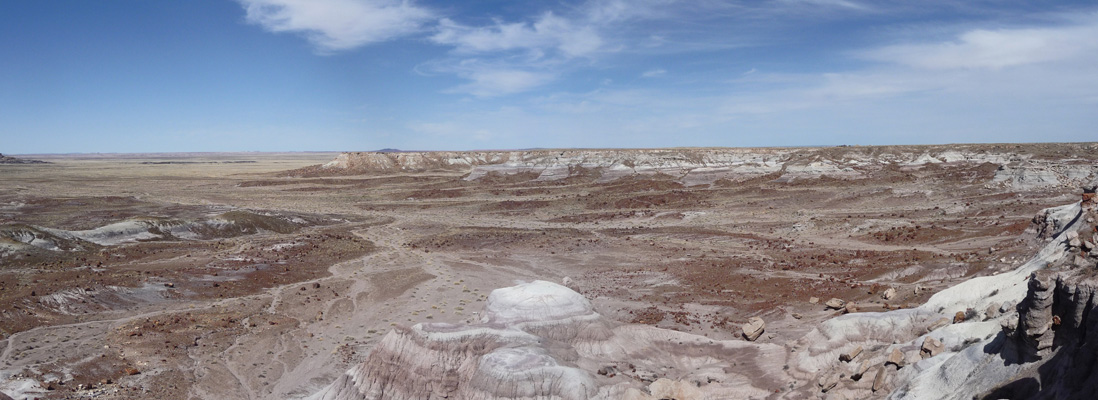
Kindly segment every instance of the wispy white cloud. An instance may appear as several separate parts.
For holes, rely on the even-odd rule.
[[[660,12],[676,0],[589,0],[558,13],[545,11],[531,18],[514,21],[494,20],[489,24],[477,26],[464,24],[448,18],[441,19],[429,41],[437,44],[451,47],[451,59],[431,62],[433,70],[451,70],[459,76],[471,80],[466,84],[453,88],[450,92],[469,93],[482,97],[487,97],[519,93],[542,86],[563,75],[577,66],[593,64],[601,56],[618,52],[623,48],[621,27],[631,21],[656,18],[671,18],[670,14]]]
[[[1043,140],[1070,141],[1089,140],[1096,118],[1093,112],[1098,86],[1098,52],[1086,50],[1096,36],[1088,34],[1098,23],[1075,19],[1013,29],[987,30],[973,25],[952,37],[936,42],[913,40],[920,56],[927,57],[926,66],[891,57],[837,71],[773,72],[763,68],[741,73],[719,85],[667,88],[605,87],[585,92],[557,92],[510,104],[507,112],[492,109],[470,110],[443,119],[454,132],[476,133],[480,128],[502,133],[517,129],[532,135],[521,138],[502,135],[492,138],[519,147],[628,145],[635,146],[820,144],[839,143],[929,143],[1026,141]],[[867,54],[891,54],[899,45],[874,46],[854,54],[851,61],[864,60]],[[572,132],[616,132],[616,142],[572,134]],[[1049,55],[1019,44],[1037,41],[1059,49]],[[954,46],[968,46],[965,54],[955,54]],[[992,39],[980,38],[978,32],[995,32]]]
[[[421,31],[424,24],[434,20],[436,16],[431,10],[416,5],[406,0],[238,0],[245,8],[247,21],[259,25],[272,32],[290,32],[304,34],[320,51],[331,51],[346,50],[364,45],[388,40]]]
[[[460,77],[469,80],[469,82],[446,90],[449,92],[470,94],[477,97],[495,97],[528,91],[552,81],[555,77],[554,73],[542,71],[531,71],[514,68],[503,65],[494,65],[481,62],[477,60],[466,60],[455,64],[438,67],[439,72],[455,74]]]
[[[449,19],[442,19],[439,24],[437,33],[430,38],[435,43],[453,46],[458,53],[484,53],[515,50],[526,50],[541,55],[548,51],[557,51],[561,55],[568,58],[588,55],[597,50],[602,44],[602,39],[593,27],[578,24],[574,21],[557,16],[552,13],[545,13],[531,23],[522,22],[508,23],[497,21],[493,26],[479,27],[472,27],[459,24]]]
[[[865,11],[869,10],[871,8],[859,2],[847,0],[780,0],[779,3],[785,3],[791,6],[816,6],[833,7],[852,10]]]
[[[938,43],[923,43],[894,45],[868,51],[864,55],[867,59],[895,63],[917,68],[936,70],[961,69],[998,69],[1033,64],[1061,61],[1084,56],[1093,56],[1098,50],[1098,17],[1084,23],[1075,25],[1039,28],[985,30],[981,29],[970,30],[961,34],[954,40]]]
[[[665,69],[659,68],[661,69],[655,69],[646,71],[641,74],[641,76],[647,78],[651,78],[658,77],[663,75],[667,72]]]

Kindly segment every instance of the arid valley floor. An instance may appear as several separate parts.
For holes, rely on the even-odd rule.
[[[188,399],[304,398],[317,394],[365,360],[386,336],[422,323],[478,324],[492,290],[539,280],[563,284],[588,299],[599,316],[622,326],[656,327],[722,343],[744,342],[740,326],[759,316],[767,326],[751,349],[713,363],[751,389],[724,397],[710,390],[702,398],[810,398],[847,393],[848,398],[887,398],[901,383],[871,391],[872,379],[838,381],[839,390],[821,393],[816,366],[800,372],[789,358],[820,323],[844,315],[918,308],[939,291],[970,279],[1013,271],[1032,258],[1048,239],[1037,239],[1035,217],[1043,209],[1079,202],[1080,185],[1098,177],[1098,143],[752,149],[582,150],[465,153],[255,153],[29,156],[49,164],[0,164],[0,391],[15,398]],[[555,359],[585,372],[603,390],[589,396],[652,395],[655,380],[685,381],[705,365],[668,361],[665,370],[620,360],[590,366],[586,355],[559,358]],[[570,398],[586,394],[534,394],[523,398]],[[886,350],[866,345],[866,352],[883,363]],[[655,358],[675,359],[676,347],[666,347]],[[825,301],[842,298],[850,307],[828,308]],[[954,319],[954,311],[944,307],[939,316]],[[461,394],[450,398],[492,398]]]

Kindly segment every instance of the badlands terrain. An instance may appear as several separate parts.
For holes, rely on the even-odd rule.
[[[797,148],[426,152],[19,155],[45,164],[0,164],[0,393],[16,399],[274,399],[558,398],[562,399],[929,398],[1094,398],[1098,349],[1083,339],[1098,326],[1090,314],[1097,301],[1094,181],[1098,176],[1098,143]]]

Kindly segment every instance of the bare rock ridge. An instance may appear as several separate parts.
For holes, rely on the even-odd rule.
[[[0,260],[12,253],[39,251],[75,251],[134,242],[164,240],[198,240],[239,236],[267,231],[284,233],[294,231],[303,226],[330,223],[322,217],[301,215],[284,215],[272,213],[259,213],[243,210],[235,210],[214,215],[204,219],[194,220],[160,217],[135,218],[87,230],[63,230],[23,224],[0,224]]]
[[[1048,240],[1032,259],[1011,271],[971,279],[939,292],[920,306],[883,312],[852,312],[826,320],[797,340],[782,344],[743,340],[716,341],[701,336],[640,325],[618,323],[600,316],[583,296],[561,285],[537,281],[491,292],[480,324],[423,324],[392,330],[361,363],[311,398],[327,400],[441,398],[470,399],[507,398],[604,399],[849,398],[932,399],[1069,398],[1088,399],[1098,395],[1098,345],[1088,338],[1098,334],[1098,319],[1092,311],[1098,306],[1098,210],[1094,185],[1086,185],[1082,202],[1047,210],[1035,218],[1036,236]],[[762,329],[750,325],[744,333]]]
[[[0,164],[46,164],[49,162],[38,160],[24,159],[7,156],[0,154]]]
[[[406,171],[447,171],[467,173],[466,180],[477,180],[490,175],[533,174],[539,181],[552,181],[578,176],[591,176],[603,182],[628,176],[662,174],[668,175],[687,185],[709,184],[722,179],[737,181],[771,175],[779,181],[824,177],[840,179],[861,179],[882,171],[909,168],[989,165],[995,169],[995,176],[987,184],[1008,185],[1019,190],[1058,186],[1076,186],[1098,175],[1098,167],[1094,162],[1097,144],[1051,144],[1040,147],[1046,151],[1020,152],[1012,145],[972,145],[799,148],[704,148],[605,150],[559,150],[436,152],[366,152],[344,153],[329,163],[296,171],[300,174],[392,173]]]

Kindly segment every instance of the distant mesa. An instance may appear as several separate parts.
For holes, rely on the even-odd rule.
[[[23,159],[7,156],[0,154],[0,164],[48,164],[48,162],[39,160],[35,160]]]
[[[735,182],[763,178],[779,183],[819,178],[857,180],[892,174],[908,174],[924,168],[990,169],[993,175],[982,184],[1009,187],[1015,190],[1041,190],[1053,187],[1074,187],[1098,176],[1098,166],[1091,155],[1098,145],[1091,143],[1070,144],[1032,144],[1025,146],[990,144],[955,145],[773,148],[682,148],[660,149],[555,149],[482,151],[404,151],[386,148],[376,152],[358,152],[342,153],[328,163],[285,172],[291,176],[321,176],[415,172],[452,173],[464,174],[467,181],[508,176],[527,177],[539,181],[553,181],[571,178],[590,178],[602,183],[635,176],[668,176],[686,186],[713,184],[719,181]]]

